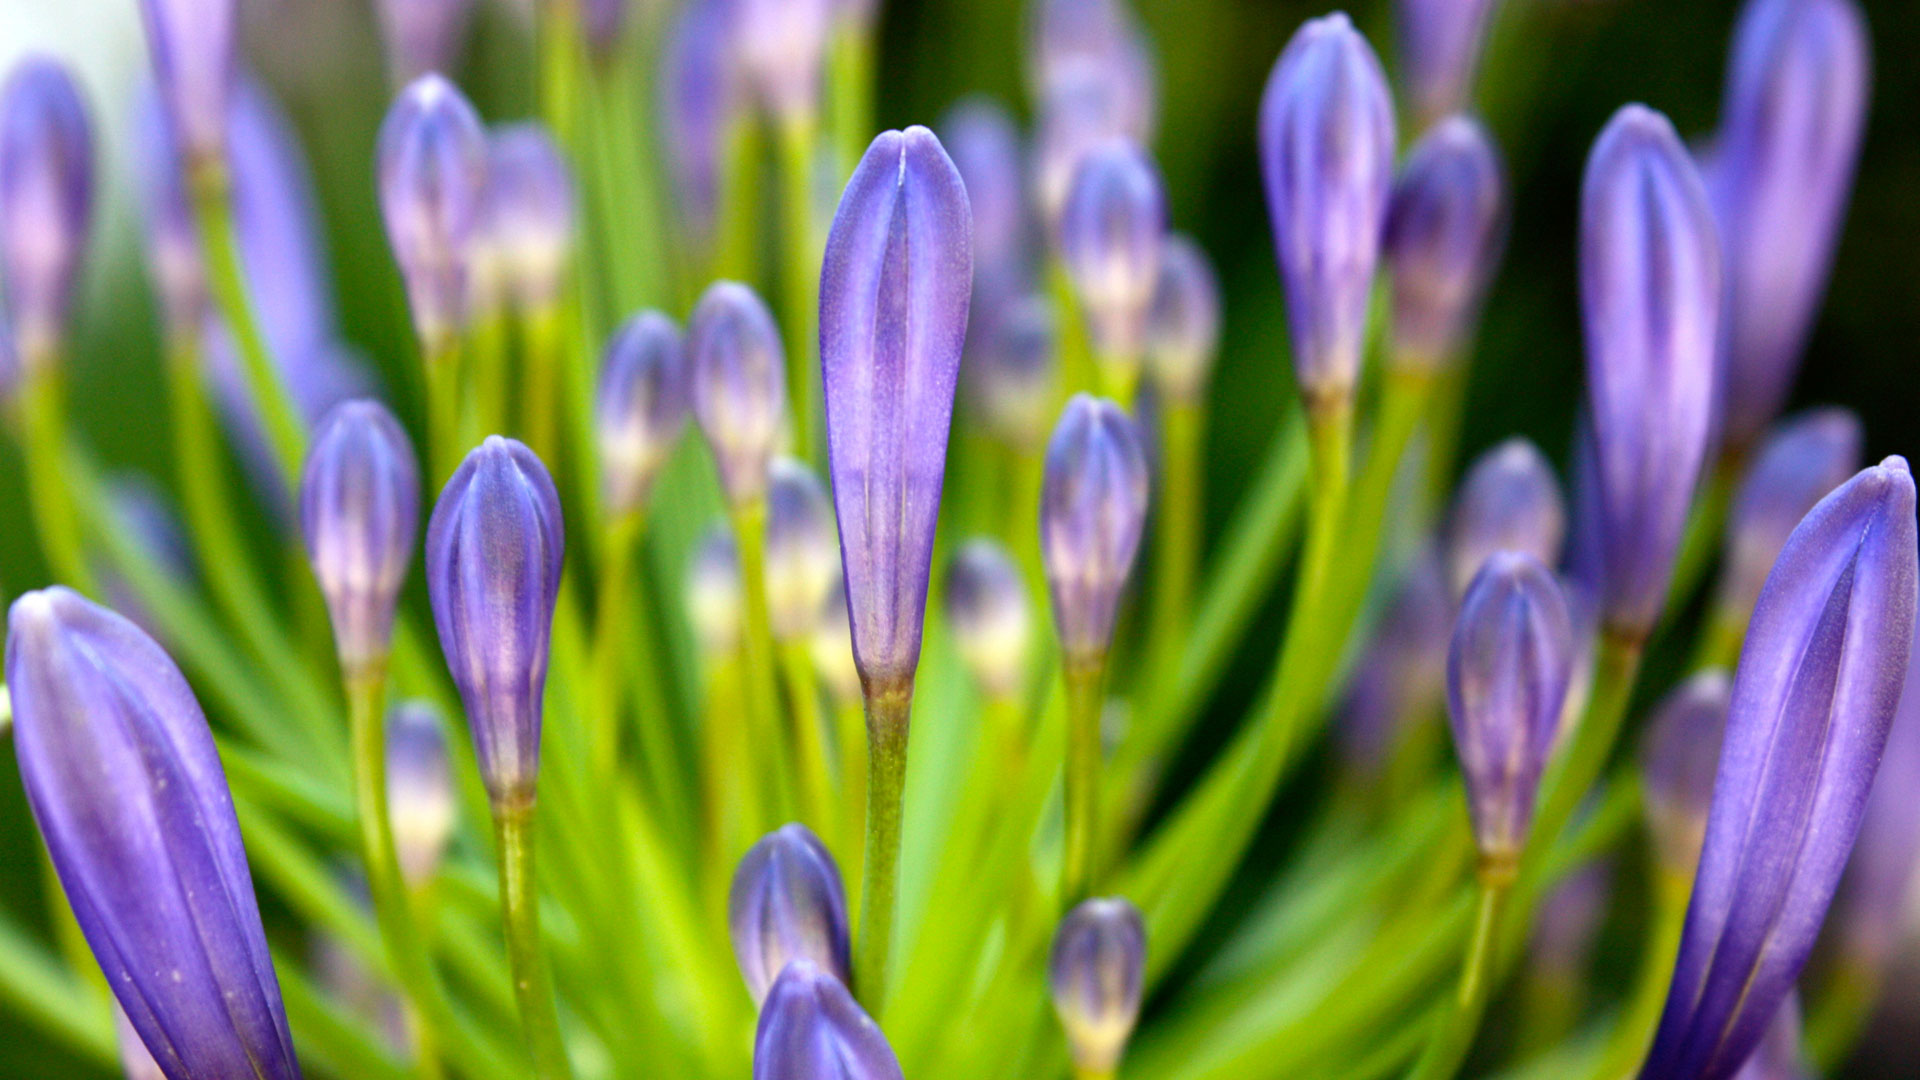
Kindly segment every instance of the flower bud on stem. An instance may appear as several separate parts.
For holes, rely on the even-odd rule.
[[[549,967],[542,945],[535,871],[535,803],[530,793],[525,799],[497,802],[494,809],[501,892],[510,966],[515,996],[525,1027],[535,1075],[540,1080],[564,1080],[572,1075],[560,1029]]]

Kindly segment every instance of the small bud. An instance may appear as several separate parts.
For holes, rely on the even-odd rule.
[[[1720,256],[1713,223],[1697,171],[1666,117],[1643,106],[1630,104],[1617,112],[1595,144],[1587,163],[1582,192],[1580,260],[1587,361],[1587,404],[1594,450],[1603,623],[1614,634],[1638,638],[1650,633],[1663,605],[1683,529],[1706,456],[1716,390],[1715,344],[1721,299]]]
[[[965,368],[972,401],[993,433],[1013,447],[1024,450],[1040,447],[1046,437],[1056,395],[1059,361],[1053,305],[1042,297],[1032,296],[1010,301],[982,326],[980,339]]]
[[[726,136],[740,110],[742,91],[727,37],[727,16],[725,0],[698,0],[684,5],[670,29],[664,45],[660,87],[662,142],[674,184],[681,227],[696,252],[711,253],[714,244],[722,158],[725,152]]]
[[[1504,238],[1505,191],[1500,162],[1490,137],[1477,121],[1457,115],[1439,124],[1413,147],[1394,187],[1386,228],[1385,251],[1393,284],[1393,362],[1417,370],[1435,369],[1455,359],[1469,340]]]
[[[134,121],[136,175],[144,228],[144,253],[158,298],[167,333],[178,335],[197,333],[209,315],[210,303],[200,257],[199,240],[185,187],[179,155],[162,103],[156,94],[143,94],[136,107]]]
[[[1835,407],[1814,410],[1780,424],[1763,443],[1740,486],[1729,512],[1724,560],[1717,603],[1744,622],[1790,533],[1819,501],[1850,478],[1860,466],[1863,435],[1858,418],[1848,410]]]
[[[687,423],[689,404],[689,373],[681,334],[670,318],[657,311],[644,311],[627,320],[607,346],[596,396],[595,423],[607,514],[616,518],[639,511],[644,505],[656,474],[671,453]]]
[[[389,75],[393,85],[403,86],[428,72],[450,70],[464,44],[474,6],[473,0],[380,0],[377,12],[386,49]]]
[[[821,606],[841,574],[836,527],[828,494],[815,473],[797,458],[775,458],[770,473],[766,535],[766,589],[773,632],[780,641],[798,640],[814,628]]]
[[[1144,346],[1147,318],[1161,270],[1161,251],[1166,232],[1166,200],[1157,171],[1138,146],[1114,140],[1087,154],[1076,172],[1062,216],[1059,235],[1061,255],[1087,320],[1089,334],[1102,360],[1119,367],[1124,385],[1130,385]]]
[[[400,589],[411,559],[418,528],[419,478],[412,447],[401,424],[378,401],[363,398],[334,407],[317,429],[305,466],[301,497],[302,528],[311,564],[330,611],[340,663],[351,679],[360,676],[386,661]]]
[[[154,77],[188,161],[217,160],[225,154],[229,99],[237,78],[239,38],[238,0],[142,0],[141,7]]]
[[[1076,1067],[1091,1075],[1109,1074],[1118,1066],[1136,1022],[1142,1002],[1146,948],[1145,928],[1140,912],[1127,900],[1115,898],[1084,900],[1065,916],[1055,934],[1048,965],[1049,989]]]
[[[470,248],[483,217],[487,184],[488,143],[477,113],[457,88],[439,74],[427,74],[405,87],[383,121],[377,150],[380,201],[389,243],[405,283],[416,330],[423,342],[436,343],[457,332],[465,320]]]
[[[1016,701],[1025,683],[1031,662],[1032,617],[1022,574],[1004,549],[991,540],[975,539],[962,546],[950,562],[945,581],[945,611],[958,651],[985,696],[996,701]]]
[[[1103,657],[1110,644],[1121,595],[1136,556],[1148,506],[1148,469],[1137,426],[1127,414],[1111,402],[1081,394],[1070,400],[1054,433],[1046,455],[1040,516],[1042,555],[1053,603],[1055,621],[1069,664],[1094,662]]]
[[[1454,595],[1462,596],[1485,560],[1496,551],[1509,550],[1530,554],[1546,566],[1558,564],[1568,524],[1564,500],[1550,463],[1530,441],[1515,437],[1491,449],[1473,463],[1462,482],[1451,515],[1448,544],[1449,575]]]
[[[1479,58],[1496,4],[1495,0],[1398,0],[1396,7],[1403,76],[1408,98],[1423,127],[1449,114],[1460,112],[1470,106]]]
[[[1029,79],[1035,99],[1047,105],[1088,85],[1107,102],[1116,123],[1114,134],[1124,134],[1143,144],[1151,140],[1159,90],[1149,43],[1135,16],[1118,0],[1044,0],[1034,5],[1028,62]]]
[[[1116,93],[1113,84],[1097,69],[1081,68],[1072,70],[1042,102],[1035,143],[1032,184],[1033,199],[1048,237],[1057,240],[1060,221],[1073,182],[1085,158],[1098,147],[1115,140],[1128,140],[1141,145],[1148,135],[1127,112],[1130,103]]]
[[[1691,878],[1705,834],[1708,811],[1718,766],[1732,684],[1727,672],[1711,669],[1694,676],[1671,692],[1650,716],[1641,751],[1645,811],[1663,871]]]
[[[840,977],[805,958],[792,960],[780,973],[762,1004],[754,1045],[753,1080],[903,1080],[899,1063],[881,1030],[857,1004]]]
[[[1558,731],[1572,667],[1573,631],[1567,604],[1551,572],[1530,554],[1502,551],[1488,557],[1467,591],[1456,623],[1448,658],[1448,703],[1456,749],[1465,779],[1484,875],[1510,875],[1531,824],[1540,779]]]
[[[980,289],[980,277],[987,275],[1026,276],[1029,238],[1028,208],[1025,200],[1023,151],[1019,129],[1003,107],[990,97],[971,97],[954,106],[938,127],[942,140],[962,178],[972,211],[977,293]]]
[[[1162,245],[1160,267],[1146,325],[1146,362],[1155,387],[1173,401],[1197,403],[1203,395],[1217,356],[1221,327],[1221,299],[1217,278],[1205,252],[1188,236],[1171,233]]]
[[[729,893],[729,924],[736,958],[756,1005],[760,1005],[783,969],[794,959],[806,959],[845,983],[851,980],[851,954],[846,906],[840,870],[823,843],[805,826],[793,822],[767,835],[754,845],[739,862]]]
[[[711,660],[730,655],[738,647],[743,619],[743,589],[736,545],[731,530],[722,523],[709,529],[699,545],[688,568],[685,601],[688,617],[703,654]]]
[[[31,370],[50,356],[66,333],[81,259],[87,240],[92,206],[93,154],[88,118],[71,76],[60,63],[43,57],[31,57],[17,64],[0,91],[0,281],[8,306],[18,357]]]
[[[691,373],[693,411],[713,451],[726,498],[737,507],[764,498],[771,461],[781,439],[788,415],[784,349],[774,319],[761,298],[745,285],[719,281],[708,288],[693,313],[687,343]]]
[[[1428,543],[1406,569],[1374,635],[1357,663],[1342,709],[1339,731],[1345,760],[1360,776],[1381,776],[1410,724],[1436,718],[1445,698],[1447,654],[1454,613],[1452,598],[1438,552]]]
[[[390,819],[401,873],[411,887],[418,888],[431,881],[437,873],[457,823],[458,813],[452,768],[439,714],[427,702],[401,702],[388,712],[386,732],[387,778]]]
[[[490,138],[481,228],[503,287],[522,310],[537,312],[551,309],[558,302],[573,251],[575,219],[573,180],[561,152],[543,127],[530,123],[504,127]]]
[[[1297,381],[1310,404],[1350,397],[1358,377],[1370,294],[1386,215],[1394,161],[1395,127],[1392,103],[1378,59],[1345,14],[1336,13],[1304,23],[1282,53],[1267,84],[1260,113],[1260,154],[1278,261],[1285,288]]]
[[[533,798],[539,762],[542,709],[553,615],[562,571],[564,536],[559,498],[545,465],[524,444],[492,435],[467,457],[445,487],[429,523],[426,552],[428,590],[443,651],[468,715],[482,777],[496,807],[529,804]]]
[[[830,0],[732,0],[732,36],[738,60],[768,113],[782,123],[805,122],[817,112],[832,12]]]

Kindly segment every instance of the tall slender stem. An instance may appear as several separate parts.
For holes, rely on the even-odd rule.
[[[792,756],[781,714],[773,637],[766,587],[766,503],[762,499],[735,510],[733,517],[741,568],[744,606],[743,646],[747,672],[747,696],[754,739],[747,761],[752,782],[765,783],[772,810],[784,817],[794,805],[791,770]]]
[[[878,1016],[886,1005],[888,972],[896,911],[903,810],[903,799],[912,694],[911,678],[866,687],[866,701],[869,754],[868,806],[858,935],[855,958],[855,991],[869,1012]]]
[[[1449,1080],[1459,1071],[1472,1045],[1494,984],[1492,973],[1501,937],[1501,920],[1513,877],[1511,865],[1482,871],[1475,922],[1464,959],[1460,981],[1449,1011],[1436,1025],[1425,1053],[1410,1074],[1413,1080]]]
[[[536,1078],[540,1080],[570,1080],[572,1073],[560,1029],[558,1011],[541,935],[535,868],[535,804],[530,800],[523,803],[496,805],[494,811],[503,915],[515,998],[520,1012]]]
[[[1604,628],[1600,634],[1591,701],[1568,746],[1561,753],[1544,777],[1540,804],[1522,863],[1526,867],[1545,857],[1608,762],[1627,711],[1643,651],[1642,640]]]
[[[80,592],[97,593],[92,571],[86,560],[78,510],[75,504],[65,469],[67,432],[64,378],[58,361],[51,357],[43,357],[27,365],[20,396],[30,513],[51,573]]]
[[[789,702],[802,811],[824,835],[834,836],[841,823],[840,815],[836,814],[826,732],[812,658],[805,640],[779,642],[778,648],[781,671]]]
[[[1171,400],[1162,408],[1161,480],[1154,534],[1155,552],[1151,617],[1147,655],[1153,682],[1177,678],[1199,551],[1201,544],[1203,414],[1198,402]]]
[[[427,456],[431,477],[431,486],[436,489],[450,478],[462,457],[460,365],[463,351],[456,335],[446,334],[438,340],[423,342],[423,360],[426,384],[428,435]]]
[[[781,278],[785,294],[788,376],[788,387],[792,402],[795,446],[802,457],[811,458],[815,452],[816,403],[820,394],[820,370],[816,361],[820,259],[815,241],[813,190],[817,125],[810,115],[786,120],[779,128],[784,264]]]
[[[1092,873],[1093,854],[1099,818],[1100,729],[1103,698],[1105,655],[1069,660],[1064,667],[1068,712],[1065,764],[1065,834],[1060,901],[1063,910],[1084,898]]]

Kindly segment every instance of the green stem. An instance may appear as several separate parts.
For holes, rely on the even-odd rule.
[[[733,520],[741,568],[744,608],[743,647],[747,673],[747,696],[754,735],[746,759],[750,781],[765,785],[773,810],[784,819],[793,806],[792,751],[786,739],[779,698],[775,653],[766,583],[766,504],[762,498],[734,511]]]
[[[1065,834],[1060,903],[1063,911],[1084,898],[1092,875],[1093,850],[1099,814],[1099,789],[1101,758],[1101,721],[1105,660],[1104,654],[1088,658],[1070,659],[1065,666],[1068,715],[1064,786]]]
[[[753,281],[759,264],[758,243],[762,208],[760,200],[762,137],[753,116],[743,110],[736,113],[724,137],[721,180],[717,207],[715,269],[718,278],[738,281]]]
[[[573,1076],[561,1033],[557,1006],[541,935],[535,869],[534,803],[530,801],[495,806],[496,839],[499,856],[500,890],[512,980],[536,1077],[540,1080],[564,1080]]]
[[[1162,431],[1161,450],[1162,476],[1154,532],[1155,556],[1147,673],[1155,684],[1177,677],[1184,632],[1188,624],[1198,554],[1201,546],[1204,418],[1199,402],[1172,399],[1164,403],[1161,418]]]
[[[29,501],[35,528],[52,575],[79,591],[97,596],[96,582],[86,559],[79,516],[65,468],[67,433],[64,375],[56,358],[44,357],[27,365],[20,392]]]
[[[912,695],[911,678],[867,687],[866,704],[869,751],[868,805],[858,937],[855,956],[855,990],[868,1012],[878,1017],[886,1006],[888,969],[894,933],[903,815],[903,800]]]
[[[1114,1080],[1118,1073],[1117,1068],[1088,1068],[1075,1064],[1070,1071],[1074,1080]]]
[[[525,313],[521,318],[522,338],[525,344],[523,373],[524,409],[522,420],[527,445],[551,468],[559,468],[561,448],[558,444],[559,404],[559,384],[564,350],[560,308],[556,303],[542,310]]]
[[[411,899],[400,873],[389,810],[384,725],[385,670],[374,666],[346,675],[356,818],[369,889],[390,964],[409,997],[408,1019],[414,1039],[420,1076],[430,1078],[441,1076],[438,1052],[437,1017],[446,1011],[426,948],[426,936],[415,918]]]
[[[844,817],[836,812],[826,733],[812,658],[805,640],[779,642],[779,658],[788,699],[791,704],[790,716],[803,812],[823,835],[842,839],[835,834]],[[853,837],[849,833],[844,839],[850,843]]]
[[[1425,1052],[1410,1075],[1415,1080],[1447,1080],[1456,1075],[1470,1050],[1493,987],[1491,971],[1501,937],[1500,924],[1512,877],[1512,866],[1483,869],[1474,928],[1465,955],[1460,981],[1449,1012],[1435,1027]]]
[[[1071,278],[1062,260],[1056,256],[1049,260],[1047,274],[1057,325],[1056,339],[1062,377],[1060,387],[1065,396],[1082,391],[1092,392],[1101,383],[1091,345]]]
[[[1637,1072],[1650,1047],[1665,1004],[1685,922],[1691,887],[1691,875],[1656,867],[1649,933],[1631,994],[1617,1022],[1600,1065],[1590,1074],[1590,1080],[1627,1080]]]
[[[815,452],[816,401],[820,398],[820,371],[816,358],[820,258],[814,236],[813,188],[817,127],[811,115],[785,119],[779,129],[784,259],[782,282],[785,294],[786,353],[795,445],[800,456],[811,459]]]
[[[451,476],[463,457],[461,428],[460,375],[462,352],[457,336],[449,334],[439,340],[423,343],[423,359],[426,384],[428,430],[427,455],[430,471],[430,490],[438,490]]]
[[[1542,859],[1557,841],[1579,805],[1599,777],[1611,755],[1627,711],[1643,651],[1642,641],[1605,628],[1600,633],[1591,700],[1569,743],[1550,766],[1542,785],[1540,803],[1522,862],[1523,868]]]
[[[842,819],[842,836],[846,838],[843,850],[848,854],[842,867],[849,878],[859,878],[863,872],[864,860],[862,845],[868,786],[868,750],[863,707],[857,702],[835,705],[836,747],[838,751],[838,773]]]
[[[596,786],[606,790],[617,778],[624,697],[622,631],[631,618],[629,608],[633,586],[634,553],[643,525],[640,514],[629,514],[606,525],[605,560],[598,584],[593,638],[595,697],[590,716],[589,758]]]

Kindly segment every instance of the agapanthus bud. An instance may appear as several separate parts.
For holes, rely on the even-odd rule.
[[[854,1000],[840,977],[803,957],[786,964],[762,1003],[754,1047],[753,1080],[903,1080],[900,1066],[882,1031]]]
[[[1025,199],[1023,151],[1019,129],[1007,111],[996,100],[982,96],[964,100],[946,114],[937,129],[964,183],[972,212],[976,275],[1024,275],[1028,243],[1028,211]]]
[[[954,554],[945,578],[945,611],[958,652],[985,695],[991,700],[1014,700],[1021,692],[1031,664],[1032,618],[1026,589],[1020,571],[1006,551],[992,540],[977,539],[967,542]]]
[[[402,86],[429,72],[449,70],[464,44],[474,5],[472,0],[382,0],[376,6],[386,50],[389,76],[393,85]]]
[[[522,309],[536,311],[549,309],[558,302],[574,247],[575,199],[571,173],[559,149],[545,129],[536,123],[507,126],[493,134],[489,142],[482,225],[500,282]]]
[[[162,103],[154,93],[143,94],[135,109],[134,123],[136,188],[141,204],[145,241],[143,249],[168,333],[195,333],[206,320],[210,305],[200,254],[198,234],[185,189],[178,153]]]
[[[1144,343],[1147,316],[1161,270],[1161,252],[1166,230],[1165,198],[1157,170],[1142,150],[1126,141],[1111,141],[1085,156],[1070,187],[1059,229],[1060,252],[1088,323],[1089,336],[1103,359],[1114,361],[1130,372],[1137,366]]]
[[[539,764],[542,707],[552,622],[562,571],[564,539],[560,500],[545,466],[533,452],[517,441],[492,435],[466,458],[443,490],[429,524],[426,547],[427,587],[443,651],[468,715],[482,777],[496,806],[531,803]]]
[[[1486,284],[1498,259],[1504,231],[1505,195],[1501,166],[1490,136],[1476,120],[1456,115],[1439,124],[1414,146],[1394,185],[1384,243],[1393,289],[1393,359],[1398,364],[1426,369],[1445,364],[1457,356],[1472,333]]]
[[[1647,818],[1662,868],[1669,873],[1692,876],[1706,832],[1707,817],[1719,761],[1733,683],[1726,672],[1714,669],[1697,674],[1670,693],[1650,716],[1640,758]]]
[[[436,73],[416,79],[403,90],[382,123],[377,150],[380,200],[388,239],[406,286],[415,327],[423,342],[437,342],[456,332],[465,320],[469,246],[483,218],[487,184],[488,143],[478,115],[456,86]]]
[[[1734,681],[1724,743],[1699,866],[1666,1008],[1641,1080],[1726,1080],[1744,1064],[1805,964],[1853,845],[1896,705],[1913,639],[1916,587],[1915,487],[1904,460],[1892,457],[1862,472],[1820,503],[1791,535],[1756,605]]]
[[[1048,434],[1059,364],[1057,334],[1053,306],[1042,297],[1024,297],[1004,305],[980,331],[977,345],[970,354],[966,370],[970,397],[989,428],[1002,440],[1022,449],[1039,446]]]
[[[714,238],[725,135],[740,107],[741,93],[735,62],[728,44],[726,0],[696,0],[685,5],[668,33],[661,70],[662,141],[678,197],[675,202],[683,228],[697,250],[709,251]]]
[[[142,0],[141,5],[155,80],[189,162],[220,157],[225,151],[229,98],[235,82],[238,65],[238,0]]]
[[[1029,79],[1035,99],[1048,109],[1061,98],[1089,87],[1107,102],[1116,126],[1112,134],[1125,134],[1144,144],[1151,139],[1159,91],[1149,43],[1136,19],[1121,0],[1045,0],[1035,5],[1028,57]]]
[[[1529,831],[1541,776],[1557,735],[1573,663],[1573,627],[1565,598],[1551,572],[1531,554],[1501,551],[1486,559],[1467,591],[1454,630],[1448,658],[1448,705],[1455,745],[1463,772],[1484,874],[1509,874]]]
[[[1448,569],[1454,595],[1462,596],[1485,560],[1496,551],[1509,550],[1528,553],[1547,566],[1557,565],[1567,529],[1565,502],[1551,466],[1535,445],[1518,436],[1500,444],[1477,458],[1463,479],[1449,520]]]
[[[846,906],[840,870],[823,843],[805,825],[790,823],[762,838],[741,858],[729,892],[729,925],[736,959],[756,1005],[761,1004],[781,972],[795,959],[806,959],[845,983],[851,980],[851,952]]]
[[[1146,948],[1145,928],[1140,912],[1124,898],[1084,900],[1065,916],[1055,934],[1048,965],[1049,988],[1055,1009],[1066,1032],[1070,1052],[1077,1068],[1093,1075],[1108,1074],[1117,1067],[1136,1023],[1142,1002]]]
[[[1920,789],[1920,648],[1909,661],[1898,709],[1890,730],[1854,851],[1842,883],[1834,925],[1847,962],[1879,973],[1899,955],[1912,902],[1920,897],[1920,824],[1915,820],[1914,793]]]
[[[93,152],[87,115],[71,76],[59,62],[43,57],[31,57],[17,64],[0,90],[0,287],[4,290],[19,358],[29,366],[44,362],[65,334],[92,211]]]
[[[1183,234],[1169,234],[1162,245],[1160,266],[1146,324],[1146,363],[1155,388],[1175,401],[1198,402],[1214,365],[1220,337],[1222,313],[1218,281],[1208,257],[1198,244]]]
[[[1643,106],[1631,104],[1618,111],[1596,142],[1586,166],[1581,209],[1581,284],[1587,355],[1587,402],[1595,454],[1603,621],[1612,632],[1639,638],[1650,632],[1662,605],[1683,528],[1705,458],[1716,386],[1715,343],[1720,300],[1720,262],[1715,230],[1698,173],[1666,117]]]
[[[1436,716],[1445,698],[1447,655],[1454,614],[1452,596],[1438,551],[1429,543],[1410,561],[1373,637],[1359,659],[1341,711],[1339,734],[1344,756],[1348,764],[1363,775],[1381,776],[1410,723]]]
[[[1069,663],[1086,663],[1104,655],[1110,643],[1122,594],[1136,555],[1148,507],[1149,485],[1148,468],[1137,425],[1123,410],[1111,402],[1081,393],[1069,401],[1051,439],[1046,455],[1040,518],[1042,556],[1052,598],[1055,620]]]
[[[1725,251],[1726,311],[1725,436],[1736,447],[1749,444],[1778,411],[1790,391],[1810,327],[1822,297],[1851,189],[1868,103],[1870,48],[1862,13],[1852,0],[1751,0],[1736,30],[1709,187]]]
[[[917,665],[955,385],[965,335],[972,280],[971,230],[967,196],[958,172],[931,130],[917,127],[883,133],[873,141],[846,187],[827,242],[821,281],[821,345],[829,456],[856,658],[869,683],[909,681]]]
[[[736,544],[731,530],[722,524],[709,529],[696,550],[688,568],[685,601],[688,618],[703,653],[710,658],[725,657],[737,647],[742,626],[744,597]]]
[[[1859,469],[1863,437],[1859,419],[1849,410],[1835,407],[1814,410],[1782,423],[1762,445],[1739,488],[1729,512],[1718,604],[1743,619],[1750,611],[1787,538],[1812,507]]]
[[[627,320],[608,344],[598,384],[594,417],[607,514],[617,517],[640,510],[646,500],[654,478],[679,439],[687,420],[690,405],[689,372],[681,333],[671,319],[658,311],[644,311]]]
[[[835,522],[829,495],[814,471],[796,458],[776,457],[770,472],[766,534],[766,588],[772,627],[776,638],[785,641],[800,639],[814,628],[821,605],[841,574]]]
[[[418,888],[434,878],[457,824],[458,811],[452,767],[440,716],[430,704],[417,700],[394,705],[386,719],[386,752],[388,803],[395,847],[402,876],[412,886]]]
[[[300,1076],[231,798],[206,720],[185,679],[163,650],[132,623],[62,587],[25,594],[11,606],[5,675],[14,714],[13,735],[25,793],[79,927],[134,1029],[171,1077],[260,1077],[266,1080],[296,1080]]]
[[[1496,0],[1398,0],[1396,5],[1399,49],[1408,98],[1422,126],[1470,106],[1478,62]]]
[[[398,420],[378,401],[363,398],[336,406],[317,428],[305,467],[301,496],[302,529],[312,567],[329,608],[340,662],[350,676],[358,676],[386,659],[399,592],[411,559],[418,528],[419,477],[412,446]]]
[[[831,0],[731,0],[733,46],[743,69],[768,114],[783,122],[796,122],[814,114],[818,106],[831,20]]]
[[[740,506],[764,497],[770,463],[783,434],[788,414],[784,348],[772,315],[758,295],[745,285],[723,281],[710,285],[692,314],[687,343],[691,380],[693,412],[714,453],[723,490],[730,502]]]
[[[1032,183],[1034,204],[1050,239],[1057,238],[1057,228],[1072,183],[1085,157],[1096,148],[1119,138],[1143,145],[1146,135],[1127,112],[1129,104],[1100,70],[1080,67],[1061,80],[1043,101],[1035,141]]]
[[[1359,374],[1369,299],[1387,211],[1394,164],[1395,123],[1391,98],[1377,56],[1343,13],[1305,22],[1282,53],[1267,84],[1260,113],[1260,155],[1279,268],[1285,287],[1296,377],[1310,403],[1349,396]]]
[[[862,690],[858,669],[852,653],[851,626],[847,610],[843,581],[837,577],[822,603],[820,613],[809,638],[809,653],[817,676],[831,701],[838,706],[861,704]]]
[[[1797,991],[1789,991],[1785,1000],[1776,1011],[1759,1044],[1736,1076],[1735,1080],[1809,1080],[1813,1076],[1807,1069],[1802,1048],[1802,1016]]]

